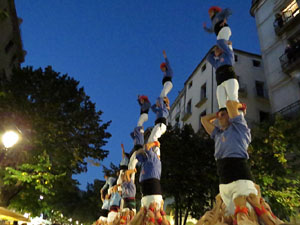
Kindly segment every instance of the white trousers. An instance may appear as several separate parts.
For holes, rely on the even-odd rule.
[[[216,94],[219,107],[219,109],[221,108],[225,108],[227,100],[230,100],[239,102],[238,97],[239,84],[237,80],[237,79],[232,78],[223,82],[219,85],[217,87]]]
[[[160,210],[163,198],[162,199],[162,195],[148,195],[143,197],[142,196],[141,202],[141,206],[143,206],[147,208],[149,208],[149,207],[152,202],[156,202],[157,204],[156,210]]]
[[[107,217],[100,216],[99,220],[104,222],[107,221]]]
[[[219,32],[217,36],[217,40],[222,39],[224,39],[228,41],[232,33],[231,34],[231,30],[230,27],[226,26],[222,28]]]
[[[142,113],[139,118],[137,125],[138,126],[143,126],[144,122],[148,121],[148,113]]]
[[[125,172],[125,170],[120,170],[119,172],[119,176],[117,180],[117,184],[120,185],[118,184],[122,184],[122,176]],[[118,186],[118,191],[122,191],[122,187],[120,186]]]
[[[220,194],[223,201],[226,206],[227,215],[234,215],[235,208],[234,199],[235,199],[240,196],[247,196],[252,193],[256,195],[258,194],[257,190],[255,187],[254,183],[250,180],[239,180],[226,184],[220,184],[219,187]],[[252,209],[251,205],[247,202],[247,204],[246,205],[249,211],[249,213]]]
[[[217,36],[217,40],[222,39],[224,39],[228,41],[232,33],[231,32],[231,31],[230,27],[226,26],[228,27],[223,27],[219,32]],[[231,50],[233,50],[232,45],[228,45]]]
[[[110,223],[111,223],[115,220],[116,216],[120,213],[116,212],[113,211],[108,213],[107,222]]]
[[[128,165],[128,169],[131,170],[135,169],[136,167],[136,163],[137,165],[138,161],[136,158],[136,151],[135,151],[130,158]],[[135,180],[135,173],[132,173],[131,175],[131,179],[133,182],[134,184]]]
[[[155,126],[152,130],[149,138],[148,139],[148,143],[156,141],[158,141],[159,138],[165,133],[167,128],[165,124],[163,123],[159,123],[155,125]]]
[[[168,96],[167,95],[171,90],[173,86],[172,82],[170,81],[166,81],[163,86],[163,88],[160,95],[161,98]]]

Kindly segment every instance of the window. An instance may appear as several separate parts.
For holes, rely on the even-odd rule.
[[[206,63],[202,66],[201,71],[202,72],[204,72],[206,69]]]
[[[177,116],[175,120],[175,127],[178,127],[179,129],[179,124],[180,116]]]
[[[11,39],[9,42],[5,47],[5,53],[8,53],[12,47],[13,47],[14,43]]]
[[[191,81],[188,86],[189,90],[192,86],[193,84],[193,82]]]
[[[206,83],[202,85],[201,90],[201,94],[200,98],[201,100],[205,98],[206,98]]]
[[[254,68],[255,67],[260,67],[261,63],[260,61],[256,60],[252,60]]]
[[[270,116],[268,112],[260,111],[259,112],[259,118],[260,122],[261,122],[269,120],[269,116]]]
[[[235,62],[239,61],[238,60],[238,55],[234,55]]]
[[[192,113],[191,108],[192,103],[192,99],[190,99],[187,105],[187,110],[185,111],[189,114],[191,114]]]
[[[264,92],[264,82],[258,81],[255,82],[256,88],[256,92],[257,96],[261,97],[265,97]]]

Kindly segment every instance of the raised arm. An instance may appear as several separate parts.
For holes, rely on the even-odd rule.
[[[218,41],[217,39],[217,44],[221,50],[227,54],[233,54],[233,52],[229,47],[229,43],[232,43],[224,39],[219,39]]]
[[[147,151],[154,147],[160,147],[160,142],[158,141],[153,141],[155,142],[150,142],[146,144],[145,143],[145,148]]]
[[[215,32],[214,31],[212,27],[210,27],[210,28],[206,26],[206,23],[203,23],[203,28],[206,32],[211,33]]]
[[[163,55],[166,60],[167,56],[165,50],[163,50]]]
[[[209,53],[207,59],[207,60],[215,69],[216,65],[216,61],[214,57],[214,52],[213,51]]]
[[[125,174],[126,176],[128,181],[131,181],[131,175],[132,173],[136,173],[137,172],[136,168],[128,170],[125,172]]]
[[[173,72],[172,69],[170,65],[170,63],[167,57],[165,50],[163,50],[163,54],[165,61],[167,69],[170,75],[171,74],[172,76]]]
[[[232,16],[232,10],[228,8],[223,9],[221,12],[220,11],[217,15],[220,20],[227,19],[231,14]]]
[[[155,114],[158,110],[156,104],[153,104],[151,107],[152,110]]]
[[[235,101],[228,100],[226,103],[226,106],[228,114],[230,118],[233,118],[239,115],[240,115],[239,108],[241,108],[244,106],[240,103]]]
[[[214,114],[209,114],[201,117],[201,122],[206,131],[210,136],[215,128],[215,125],[212,123],[217,117],[216,113],[212,113]]]
[[[121,143],[122,153],[122,159],[124,159],[126,155],[125,156],[125,151],[123,143]]]

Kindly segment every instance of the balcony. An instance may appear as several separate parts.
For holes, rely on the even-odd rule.
[[[187,121],[191,116],[193,114],[189,111],[190,112],[185,112],[182,119],[183,122]]]
[[[198,108],[199,108],[208,100],[206,99],[208,98],[204,97],[202,98],[201,98],[199,102],[194,106]]]
[[[300,17],[299,8],[296,2],[297,1],[293,1],[282,11],[282,15],[279,13],[274,16],[277,18],[274,22],[274,27],[276,35],[280,36],[281,35],[285,32],[289,30],[295,29],[299,29],[297,28],[298,26],[300,21]],[[276,17],[277,15],[278,17],[278,18]]]
[[[293,72],[299,70],[300,70],[300,51],[299,46],[298,48],[293,50],[292,52],[283,54],[279,58],[281,65],[282,71],[287,74],[289,75]]]
[[[242,98],[247,97],[247,89],[246,84],[240,83],[239,84],[239,88],[238,93],[239,91],[239,97],[244,97]]]
[[[297,101],[283,108],[276,113],[278,113],[284,116],[289,116],[287,117],[291,116],[298,115],[298,113],[300,110],[300,100]]]

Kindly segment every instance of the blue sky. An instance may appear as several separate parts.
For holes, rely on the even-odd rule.
[[[210,20],[207,12],[209,7],[215,5],[225,8],[231,8],[233,13],[228,22],[232,30],[231,39],[235,48],[254,53],[260,54],[260,50],[255,21],[250,15],[251,0],[162,0],[43,0],[15,0],[18,17],[22,17],[21,32],[24,48],[27,52],[23,66],[31,65],[35,68],[51,65],[55,71],[65,73],[79,81],[98,109],[103,111],[102,120],[106,121],[113,120],[108,130],[112,135],[104,149],[110,150],[110,154],[101,164],[109,166],[110,162],[117,164],[121,161],[121,153],[120,142],[124,143],[127,152],[134,146],[129,134],[136,125],[139,115],[139,107],[136,100],[139,93],[147,95],[153,103],[161,90],[162,73],[159,67],[163,59],[162,50],[165,50],[174,72],[173,88],[169,96],[172,104],[186,80],[216,41],[216,35],[205,33],[202,27],[203,21],[210,25]],[[89,165],[87,173],[74,176],[81,183],[80,188],[85,189],[87,182],[92,183],[94,179],[103,179],[102,168]],[[150,113],[149,120],[145,123],[145,127],[152,126],[154,122],[154,114]]]

